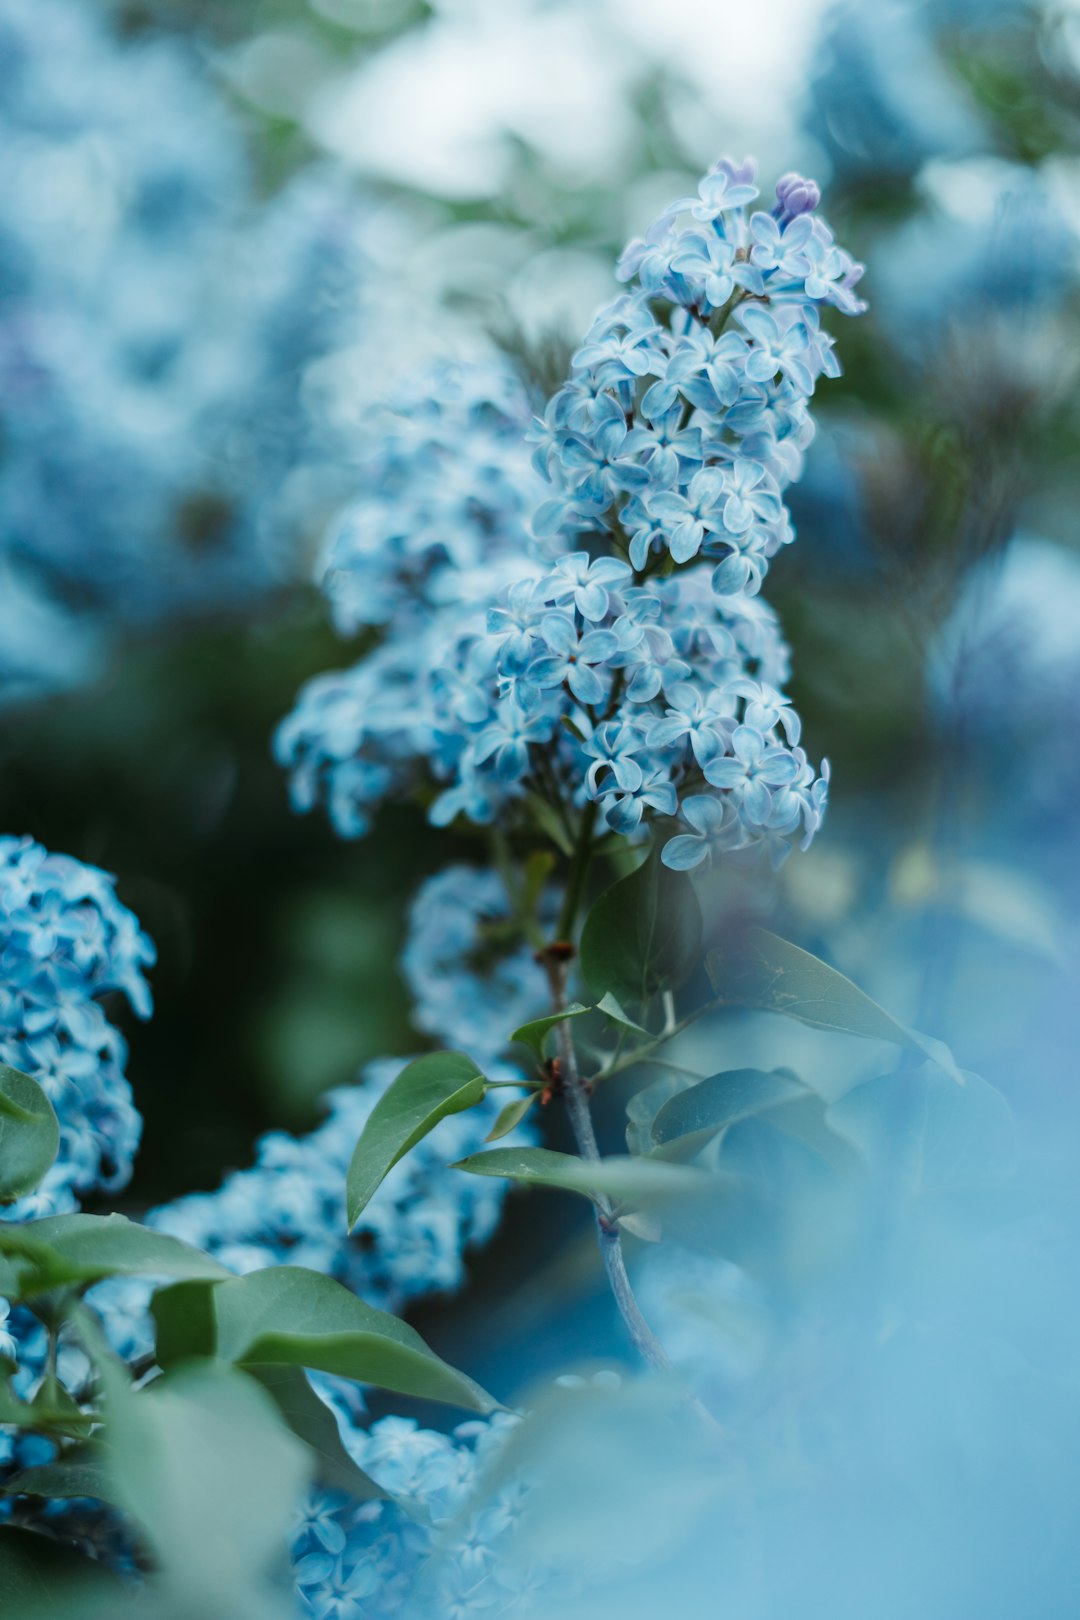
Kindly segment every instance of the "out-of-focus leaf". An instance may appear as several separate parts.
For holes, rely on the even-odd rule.
[[[635,1206],[645,1203],[703,1191],[711,1180],[704,1172],[694,1168],[628,1156],[612,1156],[593,1163],[579,1157],[542,1148],[506,1148],[471,1155],[453,1166],[469,1173],[497,1177],[574,1192],[590,1198],[606,1197]]]
[[[692,1156],[719,1132],[737,1121],[793,1101],[804,1095],[806,1088],[786,1075],[753,1069],[739,1069],[715,1074],[681,1091],[662,1104],[652,1121],[651,1136],[654,1150],[662,1156]]]
[[[949,1049],[941,1042],[903,1026],[846,977],[810,953],[765,930],[756,927],[740,937],[736,950],[710,953],[707,966],[717,998],[727,1005],[748,1007],[783,1014],[815,1028],[881,1041],[918,1051],[936,1063],[960,1085],[964,1080]]]
[[[0,1527],[0,1613],[8,1620],[84,1620],[89,1615],[88,1603],[96,1598],[103,1606],[92,1613],[105,1616],[107,1602],[117,1615],[124,1595],[119,1580],[96,1564],[57,1539],[22,1528],[9,1525]]]
[[[276,1619],[289,1611],[273,1590],[272,1577],[289,1535],[296,1506],[313,1470],[309,1451],[286,1426],[269,1394],[241,1370],[214,1362],[187,1362],[136,1393],[99,1351],[98,1365],[104,1381],[109,1464],[113,1474],[113,1496],[143,1529],[161,1571],[160,1612],[246,1620]]]
[[[1012,1112],[1002,1094],[975,1074],[966,1073],[964,1087],[956,1087],[931,1064],[870,1080],[856,1086],[827,1108],[828,1127],[852,1143],[864,1155],[873,1172],[887,1177],[911,1196],[995,1184],[1010,1174],[1017,1156]]]

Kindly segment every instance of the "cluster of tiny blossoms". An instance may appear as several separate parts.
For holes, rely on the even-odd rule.
[[[51,1100],[61,1127],[61,1147],[56,1161],[36,1191],[5,1211],[7,1219],[26,1219],[76,1209],[80,1198],[92,1190],[114,1190],[128,1181],[140,1134],[140,1121],[124,1071],[126,1048],[122,1037],[108,1020],[98,998],[111,991],[123,992],[141,1017],[150,1014],[150,994],[142,972],[154,961],[154,948],[131,912],[117,901],[110,876],[67,856],[50,854],[30,838],[0,837],[0,1060],[36,1078]]]
[[[347,524],[365,543],[334,545],[330,589],[346,628],[370,599],[386,636],[355,668],[312,681],[278,732],[278,758],[292,770],[294,803],[307,810],[322,797],[342,835],[363,834],[378,802],[434,777],[431,820],[489,823],[538,798],[568,825],[591,800],[607,828],[636,838],[654,821],[666,825],[665,862],[688,869],[721,852],[765,847],[780,860],[794,835],[813,836],[823,813],[829,772],[815,773],[799,743],[799,720],[781,690],[788,661],[774,616],[758,595],[771,556],[793,537],[782,491],[798,475],[813,429],[807,405],[818,378],[838,370],[819,312],[822,303],[852,314],[863,308],[853,290],[861,272],[815,213],[817,187],[795,175],[780,180],[773,209],[753,211],[752,169],[724,161],[624,254],[620,274],[635,285],[601,312],[573,363],[573,374],[532,429],[534,479],[508,500],[506,449],[496,471],[460,387],[450,402],[429,387],[414,439],[439,420],[439,459],[389,457],[387,493],[368,489]],[[443,501],[432,504],[431,487],[452,466]],[[522,512],[532,504],[532,537],[523,535]]]

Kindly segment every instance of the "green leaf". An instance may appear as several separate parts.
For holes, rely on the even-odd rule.
[[[613,995],[618,1002],[645,1003],[658,993],[679,987],[694,970],[700,959],[703,923],[694,884],[688,875],[664,867],[655,848],[640,868],[602,894],[587,915],[580,944],[580,962],[585,979],[598,996]]]
[[[100,1446],[89,1444],[71,1448],[53,1461],[39,1466],[23,1469],[0,1487],[3,1494],[14,1496],[23,1495],[65,1499],[84,1498],[115,1502],[113,1478],[106,1458]]]
[[[635,1206],[680,1194],[701,1192],[711,1180],[702,1170],[629,1156],[611,1156],[594,1163],[573,1155],[540,1148],[509,1148],[477,1153],[451,1167],[479,1175],[492,1176],[574,1192],[590,1198],[604,1197]]]
[[[150,1302],[150,1310],[156,1326],[156,1359],[163,1370],[185,1360],[212,1357],[215,1351],[216,1327],[213,1299],[214,1282],[201,1279],[184,1281],[156,1290]]]
[[[410,1063],[381,1097],[369,1117],[352,1156],[347,1182],[347,1216],[350,1231],[390,1169],[446,1116],[472,1108],[484,1098],[486,1079],[469,1057],[457,1052],[439,1052],[426,1055]]]
[[[327,1489],[344,1491],[360,1502],[384,1498],[388,1494],[356,1464],[343,1443],[335,1415],[312,1387],[304,1371],[297,1366],[251,1366],[245,1370],[267,1390],[290,1429],[310,1449],[315,1462],[317,1482]]]
[[[508,1103],[500,1112],[491,1130],[484,1139],[489,1142],[498,1140],[506,1136],[520,1123],[537,1101],[537,1091],[532,1091],[527,1095]]]
[[[179,1240],[115,1214],[104,1216],[73,1214],[50,1217],[18,1226],[0,1224],[0,1294],[21,1301],[58,1287],[86,1285],[114,1275],[145,1275],[166,1277],[220,1279],[232,1275],[215,1260]]]
[[[546,1034],[565,1020],[580,1017],[593,1009],[580,1003],[573,1003],[562,1011],[528,1022],[514,1031],[510,1037],[511,1041],[529,1046],[542,1062],[544,1054],[543,1050]]]
[[[652,1121],[651,1134],[653,1147],[666,1157],[676,1152],[681,1156],[691,1156],[728,1125],[805,1096],[806,1087],[786,1075],[753,1069],[740,1069],[715,1074],[682,1090],[662,1104]]]
[[[124,1593],[121,1583],[101,1566],[55,1538],[26,1529],[7,1525],[0,1527],[0,1614],[11,1620],[88,1620],[90,1594],[106,1594],[102,1608],[93,1610],[94,1615],[118,1614]],[[111,1609],[103,1607],[107,1600]]]
[[[487,1413],[498,1405],[473,1381],[437,1357],[413,1329],[396,1318],[369,1305],[333,1279],[300,1267],[274,1267],[223,1283],[215,1292],[218,1355],[238,1364],[283,1364],[316,1369],[398,1392]]]
[[[287,1428],[269,1394],[245,1372],[219,1363],[188,1362],[137,1392],[127,1386],[118,1371],[99,1360],[105,1385],[109,1464],[113,1474],[114,1496],[144,1530],[177,1613],[215,1615],[227,1613],[239,1620],[282,1615],[286,1607],[273,1595],[278,1561],[289,1536],[296,1504],[313,1471],[309,1451]]]
[[[41,1086],[30,1077],[11,1067],[0,1065],[0,1204],[11,1203],[30,1192],[37,1186],[55,1160],[59,1145],[59,1125],[50,1101]]]
[[[603,1012],[610,1021],[629,1032],[637,1034],[651,1040],[652,1036],[646,1028],[628,1016],[615,996],[610,991],[605,993],[597,1004],[597,1010]]]
[[[826,1118],[829,1127],[852,1144],[865,1157],[873,1171],[888,1178],[910,1196],[1000,1184],[1012,1171],[1016,1155],[1015,1131],[1012,1113],[1003,1095],[975,1074],[965,1073],[963,1087],[958,1087],[931,1065],[927,1065],[860,1083],[828,1107]]]
[[[765,930],[754,927],[741,937],[735,952],[711,952],[706,965],[719,1000],[725,1004],[780,1013],[815,1028],[887,1042],[923,1053],[962,1086],[963,1078],[948,1047],[901,1024],[843,975],[810,953]]]

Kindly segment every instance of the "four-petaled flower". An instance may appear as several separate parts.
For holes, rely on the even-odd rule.
[[[736,727],[731,740],[732,754],[709,760],[703,767],[704,778],[714,786],[731,791],[739,803],[741,812],[753,823],[763,827],[767,826],[772,806],[772,790],[795,782],[799,774],[799,761],[785,748],[768,744],[762,733],[745,724]]]
[[[707,536],[723,529],[723,511],[727,490],[725,475],[718,467],[707,467],[694,474],[684,494],[664,491],[648,499],[649,513],[669,526],[669,548],[673,559],[678,563],[686,563],[699,552]]]

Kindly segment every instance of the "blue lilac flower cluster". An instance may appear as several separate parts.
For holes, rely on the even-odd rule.
[[[384,1418],[364,1431],[343,1420],[341,1433],[356,1462],[392,1495],[408,1499],[414,1510],[407,1513],[392,1500],[359,1505],[338,1493],[314,1491],[300,1514],[292,1553],[302,1615],[313,1620],[351,1620],[355,1616],[394,1616],[401,1620],[427,1620],[427,1616],[524,1616],[534,1613],[529,1599],[544,1590],[544,1571],[515,1571],[498,1555],[512,1537],[524,1491],[512,1485],[473,1508],[483,1477],[516,1420],[507,1414],[461,1425],[450,1435],[420,1429],[412,1419]]]
[[[241,600],[293,570],[298,528],[326,511],[311,465],[334,458],[336,445],[317,446],[303,386],[308,366],[348,332],[360,264],[355,207],[339,182],[313,170],[265,204],[258,199],[241,130],[202,64],[177,40],[148,34],[120,41],[91,0],[0,0],[0,160],[5,178],[0,216],[0,578],[37,606],[38,640],[25,633],[0,648],[0,695],[79,678],[96,647],[86,628],[87,608],[104,624],[139,622]],[[49,607],[72,614],[81,659],[58,673]]]
[[[154,948],[131,912],[117,901],[110,876],[67,856],[51,854],[30,838],[0,837],[0,1060],[37,1078],[48,1095],[60,1121],[61,1145],[57,1160],[37,1190],[6,1210],[7,1219],[25,1219],[75,1209],[81,1197],[94,1190],[115,1190],[128,1181],[142,1126],[124,1072],[126,1049],[123,1038],[108,1020],[99,998],[113,990],[125,994],[139,1017],[149,1016],[151,1002],[143,971],[154,962]]]
[[[788,670],[775,619],[758,595],[770,558],[794,536],[781,495],[799,472],[813,429],[807,405],[818,378],[838,370],[819,312],[823,304],[852,315],[863,308],[854,291],[861,272],[817,215],[818,187],[794,174],[781,178],[772,209],[749,211],[758,194],[750,166],[723,161],[702,181],[697,197],[677,200],[623,258],[619,274],[636,285],[601,312],[573,363],[573,374],[532,431],[534,469],[548,485],[548,497],[535,503],[531,543],[522,535],[522,503],[506,504],[462,548],[444,538],[436,548],[438,592],[416,589],[416,568],[400,543],[335,548],[332,593],[355,623],[358,603],[374,598],[380,619],[400,605],[379,645],[354,668],[312,681],[277,734],[277,756],[292,772],[293,802],[302,810],[323,799],[343,836],[362,834],[380,800],[416,784],[422,767],[441,785],[428,814],[440,826],[460,816],[484,825],[537,798],[567,826],[590,800],[612,831],[639,837],[653,821],[668,822],[667,864],[691,868],[717,852],[765,848],[780,860],[795,833],[811,838],[824,812],[828,773],[816,774],[799,744],[799,721],[780,689]],[[474,467],[472,420],[461,415],[460,464]],[[455,511],[465,498],[471,474],[451,485]],[[419,523],[421,555],[430,555],[432,530]],[[382,518],[366,533],[387,537]]]

